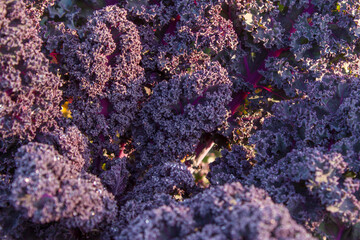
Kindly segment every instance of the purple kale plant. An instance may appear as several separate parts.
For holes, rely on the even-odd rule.
[[[47,0],[0,0],[0,235],[5,239],[85,239],[108,240],[133,239],[313,239],[360,240],[360,115],[359,111],[360,101],[360,3],[356,0],[261,0],[243,1],[221,0]]]
[[[138,180],[132,190],[128,192],[121,197],[120,202],[122,205],[119,212],[119,225],[123,227],[127,226],[130,222],[145,211],[154,209],[163,205],[176,204],[176,200],[182,200],[199,191],[195,184],[195,180],[193,176],[186,165],[177,163],[168,162],[152,168],[145,174],[141,180]]]
[[[285,204],[294,218],[300,223],[315,231],[331,218],[336,227],[331,231],[342,235],[343,230],[352,231],[350,227],[358,225],[359,203],[358,187],[359,182],[357,175],[359,168],[359,162],[357,144],[357,119],[352,118],[357,111],[358,86],[359,78],[344,76],[325,75],[320,82],[311,83],[305,98],[293,100],[283,101],[273,105],[273,115],[264,121],[262,128],[251,137],[249,142],[255,146],[256,153],[254,157],[246,157],[246,151],[238,146],[234,146],[231,152],[225,151],[223,157],[211,164],[210,181],[215,184],[238,181],[248,185],[254,185],[266,190],[275,202]]]
[[[65,29],[63,24],[55,25],[54,35],[47,37],[47,49],[54,49],[62,66],[61,71],[66,73],[68,80],[65,81],[63,93],[65,98],[69,101],[68,107],[71,114],[72,122],[76,124],[81,131],[87,135],[92,142],[91,146],[95,148],[96,154],[102,153],[104,149],[119,154],[119,143],[121,137],[128,134],[130,125],[134,118],[143,96],[142,84],[145,80],[143,70],[139,63],[141,59],[141,44],[136,25],[126,19],[126,11],[116,6],[109,6],[103,9],[94,11],[93,15],[89,16],[89,20],[84,27],[76,31]]]
[[[285,207],[281,205],[274,204],[263,190],[252,187],[245,187],[238,183],[234,183],[208,189],[190,199],[184,201],[175,205],[163,206],[150,211],[146,211],[140,216],[134,219],[121,233],[116,239],[223,239],[315,239],[293,220]]]
[[[195,152],[197,146],[203,134],[214,132],[226,122],[229,112],[226,107],[231,99],[231,88],[232,84],[226,75],[226,70],[221,67],[219,63],[207,63],[203,69],[189,73],[184,73],[176,75],[168,81],[161,81],[155,88],[148,103],[144,105],[139,114],[139,121],[135,122],[133,133],[135,143],[135,147],[139,152],[142,166],[153,165],[170,161],[178,161]]]
[[[39,31],[39,25],[35,18],[26,13],[26,5],[21,1],[0,1],[0,8],[1,23],[0,36],[0,111],[0,152],[4,153],[13,146],[33,140],[37,130],[50,127],[55,124],[54,119],[60,115],[59,108],[59,104],[61,100],[61,92],[59,88],[62,84],[61,79],[49,71],[49,61],[41,52],[42,41],[38,35]]]
[[[16,208],[24,211],[24,215],[31,219],[36,223],[47,223],[55,221],[59,221],[69,228],[77,227],[86,232],[92,230],[95,226],[103,221],[109,221],[116,216],[116,203],[113,198],[112,194],[108,193],[97,177],[87,173],[82,174],[73,167],[68,159],[57,153],[53,147],[48,145],[35,143],[31,143],[20,148],[15,157],[17,167],[12,184],[12,189],[10,198]]]

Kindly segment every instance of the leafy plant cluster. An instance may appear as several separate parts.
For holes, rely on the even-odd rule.
[[[262,239],[314,239],[355,240],[360,238],[360,0],[322,0],[96,0],[0,0],[0,235],[5,239],[97,239],[102,240],[143,239]]]

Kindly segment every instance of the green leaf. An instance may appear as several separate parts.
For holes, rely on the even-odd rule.
[[[283,12],[285,7],[284,8],[284,4],[283,6],[279,1],[278,4],[278,5],[280,12]]]
[[[206,54],[209,55],[211,55],[211,50],[212,52],[211,48],[206,48],[202,51]]]
[[[351,171],[347,171],[344,175],[345,178],[355,178],[356,177],[356,173],[355,173]]]
[[[309,43],[309,41],[306,37],[302,37],[298,40],[300,44],[305,44]]]

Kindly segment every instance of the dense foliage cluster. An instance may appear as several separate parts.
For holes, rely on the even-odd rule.
[[[42,41],[38,34],[38,24],[35,18],[27,14],[23,3],[11,1],[0,1],[0,12],[1,16],[0,43],[0,63],[1,67],[0,78],[0,107],[1,111],[0,116],[0,133],[1,137],[0,142],[0,150],[3,154],[13,145],[21,142],[33,140],[38,130],[49,127],[54,124],[55,120],[60,114],[59,106],[61,99],[61,92],[59,88],[62,84],[62,80],[54,74],[49,71],[49,61],[44,55],[40,53]]]
[[[103,240],[148,239],[219,239],[314,239],[355,240],[360,238],[360,0],[354,0],[131,0],[0,0],[0,236],[4,239],[96,239]]]

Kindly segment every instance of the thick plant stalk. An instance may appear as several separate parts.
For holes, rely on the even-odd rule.
[[[206,142],[197,154],[193,162],[195,163],[195,166],[199,166],[200,165],[202,161],[212,148],[215,144],[214,141],[210,140]]]

